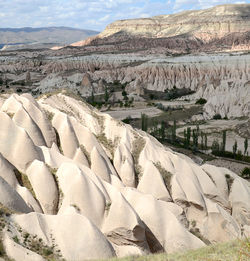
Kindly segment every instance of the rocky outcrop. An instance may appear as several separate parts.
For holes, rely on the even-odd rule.
[[[153,38],[171,37],[179,35],[186,35],[184,34],[192,35],[206,42],[216,38],[220,38],[230,33],[243,33],[250,30],[250,4],[243,4],[241,5],[221,5],[207,9],[195,11],[186,11],[171,15],[163,15],[150,18],[123,20],[117,21],[107,26],[105,30],[98,36],[101,38],[106,37],[120,32],[132,35],[138,35]]]
[[[44,96],[36,102],[30,95],[12,95],[1,105],[1,116],[4,123],[0,131],[0,194],[1,220],[5,226],[1,233],[3,245],[7,255],[14,260],[38,260],[55,259],[80,260],[109,258],[114,256],[143,255],[160,251],[172,252],[180,250],[198,248],[210,243],[220,242],[248,236],[250,222],[249,217],[250,209],[249,202],[250,190],[249,183],[227,169],[208,165],[199,166],[186,156],[176,153],[160,144],[157,140],[143,132],[137,132],[130,126],[113,119],[108,115],[103,114],[81,101],[60,93],[48,97]],[[26,112],[34,121],[28,120],[20,128],[14,117],[25,107]],[[38,137],[48,141],[40,145]],[[20,142],[24,145],[24,154],[20,148]],[[44,124],[37,121],[40,117]],[[54,130],[55,134],[47,130]]]

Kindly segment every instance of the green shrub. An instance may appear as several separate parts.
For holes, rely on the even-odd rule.
[[[162,176],[164,182],[166,187],[170,194],[171,194],[172,189],[171,182],[171,181],[173,174],[165,169],[166,168],[163,168],[160,162],[155,163],[157,164],[154,163],[155,166],[158,170]]]
[[[225,174],[225,176],[228,188],[228,192],[232,191],[231,190],[232,185],[234,181],[234,178],[230,176],[232,175],[227,174]]]
[[[197,100],[195,104],[201,104],[202,105],[207,103],[207,100],[203,98],[201,98]]]
[[[245,167],[242,171],[241,173],[241,177],[246,179],[250,179],[250,168],[249,167]]]
[[[222,119],[221,115],[219,114],[215,114],[213,117],[213,119],[218,120],[218,119]]]
[[[122,120],[124,123],[129,124],[130,124],[130,123],[132,120],[131,116],[127,116],[126,118]]]
[[[0,257],[4,256],[5,255],[5,251],[3,243],[0,237]]]

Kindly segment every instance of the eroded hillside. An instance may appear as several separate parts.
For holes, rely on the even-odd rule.
[[[0,103],[1,108],[0,143],[0,169],[1,239],[5,255],[16,260],[45,260],[50,258],[72,260],[108,258],[114,256],[139,255],[164,251],[168,253],[186,249],[195,249],[211,243],[222,242],[250,235],[249,204],[250,189],[249,183],[227,169],[217,167],[207,164],[200,166],[187,157],[172,151],[150,136],[99,112],[83,102],[68,96],[64,92],[56,95],[45,95],[36,101],[28,94],[21,95],[1,96]]]
[[[100,94],[104,93],[108,83],[118,82],[126,85],[126,90],[128,94],[133,94],[139,96],[145,91],[166,92],[176,87],[178,90],[185,89],[196,93],[192,96],[183,98],[196,100],[201,97],[207,99],[207,103],[204,109],[204,118],[208,119],[213,117],[216,113],[229,118],[245,116],[249,117],[250,91],[249,83],[250,79],[250,67],[248,54],[240,55],[235,54],[193,55],[188,55],[177,57],[168,57],[156,55],[150,55],[146,56],[131,54],[121,55],[106,55],[102,54],[85,55],[79,51],[75,50],[66,55],[61,51],[54,53],[20,53],[17,57],[10,54],[1,56],[0,72],[0,78],[5,79],[14,87],[21,83],[27,85],[26,89],[36,95],[39,94],[62,88],[70,89],[80,94],[85,97],[91,96],[91,93]],[[114,92],[119,91],[118,87],[114,85]],[[27,71],[30,75],[27,83]]]
[[[100,51],[110,50],[117,51],[126,50],[135,51],[161,52],[163,51],[173,53],[195,53],[203,51],[236,50],[249,50],[250,4],[229,4],[227,5],[220,5],[210,8],[202,10],[196,10],[186,11],[174,14],[166,15],[161,15],[149,18],[144,18],[121,20],[116,21],[108,25],[104,31],[98,35],[92,38],[74,43],[72,46],[91,46]]]

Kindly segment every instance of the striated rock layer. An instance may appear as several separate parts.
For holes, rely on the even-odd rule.
[[[106,44],[112,45],[112,50],[126,49],[129,50],[157,48],[165,48],[172,52],[197,52],[197,50],[214,50],[229,48],[229,49],[238,50],[244,49],[249,50],[250,7],[250,4],[230,4],[226,5],[219,5],[209,9],[186,11],[169,15],[162,15],[149,18],[145,18],[124,20],[118,20],[108,25],[104,31],[97,36],[72,44],[72,46],[98,46],[103,49]]]
[[[45,260],[49,258],[72,260],[100,259],[114,256],[143,255],[160,251],[171,252],[202,247],[206,244],[226,241],[247,236],[250,224],[250,188],[249,183],[227,169],[206,164],[199,166],[186,156],[176,153],[162,145],[152,137],[97,111],[83,102],[62,94],[44,96],[37,101],[27,94],[19,96],[15,94],[2,101],[0,116],[1,120],[0,137],[0,208],[13,214],[6,216],[1,213],[1,221],[5,225],[0,235],[7,255],[14,260]]]
[[[219,5],[208,9],[200,10],[186,11],[170,15],[162,15],[149,18],[122,20],[116,21],[107,26],[105,30],[99,35],[101,38],[109,36],[119,32],[125,32],[134,35],[138,35],[150,37],[170,37],[180,35],[189,34],[205,41],[208,41],[215,38],[219,38],[226,35],[226,34],[238,32],[242,33],[248,31],[250,27],[250,4],[232,5]]]

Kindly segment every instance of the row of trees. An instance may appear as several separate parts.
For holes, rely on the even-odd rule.
[[[222,141],[220,145],[218,141],[219,140],[214,140],[211,148],[213,153],[219,152],[224,153],[226,152],[226,130],[223,130],[222,135]],[[236,140],[232,148],[232,152],[234,156],[238,153],[238,154],[242,154],[242,151],[238,150],[238,144]],[[244,152],[243,152],[245,156],[248,155],[248,140],[249,139],[245,138],[244,143]]]
[[[158,139],[162,141],[168,141],[168,142],[177,144],[183,146],[188,149],[192,149],[195,151],[199,149],[199,148],[203,150],[207,149],[208,148],[207,141],[207,134],[201,131],[200,130],[198,124],[196,128],[196,129],[191,130],[191,127],[186,128],[184,131],[184,138],[182,139],[178,137],[177,139],[176,129],[177,130],[176,120],[174,120],[172,125],[171,125],[166,121],[161,121],[160,123],[156,121],[152,121],[149,127],[149,120],[147,115],[145,114],[141,114],[141,128],[143,131],[147,131],[152,135]],[[200,146],[199,143],[199,136],[200,138]]]
[[[200,148],[202,150],[207,150],[208,148],[208,143],[207,134],[202,131],[199,128],[199,124],[198,126],[197,124],[196,129],[191,130],[191,127],[187,127],[184,131],[184,144],[185,148],[192,148],[192,150],[196,151]],[[192,144],[191,141],[191,135],[192,137]],[[199,136],[200,138],[200,144],[199,141]]]
[[[191,129],[191,127],[187,127],[184,131],[184,138],[177,137],[176,132],[177,127],[176,125],[176,121],[173,121],[173,124],[171,125],[166,121],[159,122],[155,121],[150,122],[150,127],[149,124],[149,117],[145,114],[141,114],[141,129],[148,132],[152,135],[158,139],[162,141],[167,141],[174,144],[184,147],[188,149],[192,149],[193,151],[202,150],[209,150],[208,141],[208,134],[199,129],[199,125],[196,126],[196,128]],[[222,140],[219,144],[218,140],[214,140],[211,147],[213,155],[231,157],[236,158],[236,154],[241,156],[242,152],[238,148],[237,140],[234,144],[231,152],[226,151],[227,131],[223,129],[222,136]],[[248,140],[249,139],[245,138],[244,143],[244,155],[247,157],[243,158],[238,156],[238,159],[248,161]]]

